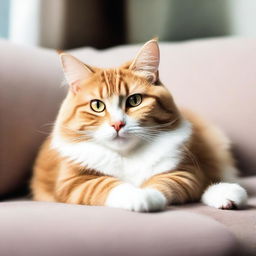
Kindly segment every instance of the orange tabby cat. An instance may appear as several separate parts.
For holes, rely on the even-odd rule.
[[[239,185],[235,183],[225,183],[235,179],[236,171],[227,138],[218,130],[192,113],[178,109],[174,102],[170,93],[160,81],[158,76],[159,56],[159,50],[157,41],[153,39],[146,43],[132,62],[115,69],[101,69],[88,66],[72,56],[64,53],[60,54],[63,70],[70,89],[59,111],[53,131],[42,146],[34,167],[34,174],[31,186],[35,200],[60,202],[89,205],[102,205],[137,211],[148,211],[163,210],[168,204],[184,203],[202,199],[205,204],[222,209],[229,209],[242,206],[246,203],[247,197],[246,191]]]

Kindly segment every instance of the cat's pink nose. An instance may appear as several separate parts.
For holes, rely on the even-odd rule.
[[[121,128],[125,126],[125,123],[121,121],[116,121],[118,122],[113,123],[111,126],[118,132]]]

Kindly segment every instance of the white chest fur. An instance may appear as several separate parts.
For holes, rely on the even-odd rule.
[[[173,131],[167,132],[160,135],[152,142],[131,153],[127,156],[123,156],[105,147],[92,142],[68,143],[64,141],[55,134],[52,141],[52,147],[58,151],[63,156],[68,157],[77,163],[88,168],[96,170],[104,174],[113,176],[137,186],[143,183],[147,179],[153,175],[172,170],[177,166],[182,158],[182,152],[179,150],[181,145],[191,136],[191,124],[184,120],[180,127]]]

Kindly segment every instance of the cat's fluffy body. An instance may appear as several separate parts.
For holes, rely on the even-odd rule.
[[[184,110],[178,110],[169,92],[161,83],[158,78],[159,51],[156,40],[151,40],[145,45],[131,64],[123,66],[117,69],[101,69],[88,67],[70,55],[62,54],[62,62],[65,75],[70,87],[68,94],[61,107],[52,133],[43,145],[35,164],[34,175],[31,185],[35,200],[52,201],[92,205],[103,205],[137,211],[148,211],[164,209],[168,204],[189,202],[202,199],[204,203],[217,208],[227,209],[244,206],[247,196],[244,189],[237,184],[223,183],[236,180],[237,171],[230,150],[229,141],[219,130],[192,113]],[[91,109],[90,102],[95,99],[103,101],[106,108],[101,112],[97,113]],[[127,107],[127,99],[132,95],[142,95],[142,101],[137,107]],[[115,125],[121,121],[123,125],[116,130]]]

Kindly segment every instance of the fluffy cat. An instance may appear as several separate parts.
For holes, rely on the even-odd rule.
[[[157,41],[153,39],[145,44],[132,62],[115,69],[103,69],[88,66],[72,56],[65,53],[60,54],[63,70],[70,89],[60,108],[53,131],[42,146],[34,167],[34,174],[31,185],[34,199],[41,201],[53,201],[77,204],[106,206],[126,209],[134,211],[150,211],[163,210],[168,204],[177,204],[200,200],[207,205],[222,209],[230,209],[243,206],[247,199],[247,193],[241,186],[234,182],[237,174],[228,139],[216,128],[212,126],[191,112],[178,109],[170,93],[159,80],[158,72],[159,60],[159,49]]]

